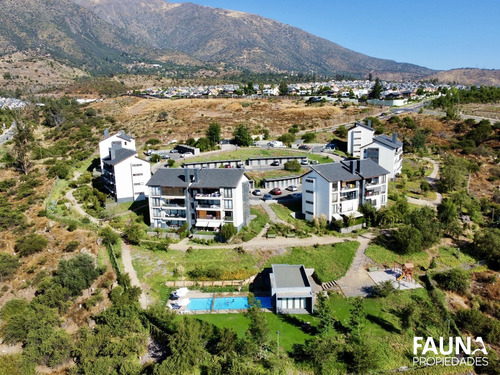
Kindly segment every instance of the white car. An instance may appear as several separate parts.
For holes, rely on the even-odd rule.
[[[286,189],[293,192],[298,190],[297,186],[293,185],[291,185],[286,188]]]

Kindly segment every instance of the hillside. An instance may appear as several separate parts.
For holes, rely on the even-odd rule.
[[[91,10],[104,20],[118,27],[126,27],[128,31],[147,40],[152,45],[158,48],[168,48],[186,53],[205,62],[223,62],[227,65],[259,72],[267,71],[278,72],[286,71],[315,72],[327,74],[348,73],[365,76],[371,72],[382,78],[385,73],[395,74],[399,79],[410,78],[420,78],[431,73],[432,70],[415,65],[374,58],[355,52],[325,39],[320,38],[294,27],[269,19],[257,15],[196,5],[191,3],[181,4],[166,3],[162,0],[71,0]]]
[[[0,30],[0,56],[18,51],[32,51],[40,55],[48,55],[66,64],[88,70],[106,71],[117,69],[118,63],[129,62],[135,56],[147,56],[147,50],[143,48],[139,40],[123,30],[109,25],[94,14],[66,0],[5,0],[0,3],[0,13],[10,15],[4,18]]]
[[[436,79],[440,83],[453,83],[455,82],[467,85],[473,85],[496,86],[500,85],[500,70],[494,70],[465,68],[463,69],[454,69],[446,71],[441,71],[434,73],[427,77],[427,79]]]

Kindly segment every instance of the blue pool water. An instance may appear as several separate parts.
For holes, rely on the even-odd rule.
[[[248,309],[248,297],[221,297],[215,299],[213,310],[239,310]],[[195,299],[190,299],[190,303],[187,307],[188,310],[196,311],[203,310],[211,310],[211,307],[213,299],[211,298],[193,298]],[[260,301],[262,308],[272,308],[271,299],[270,297],[256,297],[256,300]]]

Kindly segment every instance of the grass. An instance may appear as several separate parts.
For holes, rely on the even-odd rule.
[[[473,264],[477,261],[474,258],[467,254],[462,251],[458,252],[456,248],[440,246],[438,250],[436,257],[437,268],[445,268],[449,267],[453,268],[455,267],[459,267],[464,264]]]
[[[249,241],[257,236],[261,232],[264,227],[269,221],[269,217],[261,206],[250,207],[250,214],[256,216],[249,224],[247,227],[242,228],[242,230],[234,237],[233,241],[236,242],[240,239],[244,242]]]
[[[308,321],[315,325],[316,319],[309,315],[279,315],[264,313],[269,329],[269,339],[274,347],[277,345],[277,336],[276,332],[279,331],[279,344],[281,349],[291,353],[294,344],[304,344],[306,340],[311,339],[311,335],[302,331],[301,325]],[[249,326],[249,320],[243,313],[238,314],[218,314],[196,315],[197,319],[208,322],[220,328],[226,327],[234,329],[239,337],[244,338]]]
[[[326,282],[334,280],[344,276],[352,262],[356,251],[360,244],[355,241],[351,241],[336,244],[305,247],[296,247],[286,253],[286,254],[274,257],[268,260],[265,266],[269,267],[273,264],[279,263],[290,264],[302,264],[308,268],[314,268],[317,276],[320,282]]]
[[[378,245],[371,244],[373,245],[369,245],[365,252],[366,256],[373,260],[375,263],[382,264],[386,264],[390,267],[392,267],[394,261],[401,263],[408,262],[413,263],[416,267],[421,266],[428,267],[430,262],[430,258],[429,254],[423,251],[413,254],[404,254],[402,255]]]
[[[286,206],[282,204],[276,203],[270,204],[271,209],[275,212],[278,218],[290,224],[295,228],[304,231],[309,232],[311,229],[307,221],[294,218],[291,215],[291,213],[301,211],[301,202],[293,202],[295,203],[289,202]]]

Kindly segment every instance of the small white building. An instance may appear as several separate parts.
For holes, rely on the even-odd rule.
[[[370,126],[366,125],[362,123],[355,123],[355,125],[348,129],[347,152],[354,157],[361,157],[361,149],[363,146],[372,142],[374,134],[374,129]]]
[[[393,133],[392,138],[385,135],[381,135],[374,138],[372,142],[361,147],[361,159],[370,159],[389,171],[389,178],[393,179],[401,173],[403,157],[403,143],[397,139],[397,134]]]
[[[325,215],[328,221],[341,220],[343,216],[363,216],[358,212],[359,206],[368,202],[378,210],[387,204],[388,184],[388,171],[368,158],[367,160],[357,160],[311,166],[311,171],[305,174],[302,179],[303,183],[302,192],[302,212],[307,220]]]
[[[119,146],[122,148],[131,150],[136,151],[135,139],[130,136],[126,134],[122,131],[111,136],[109,135],[109,131],[106,129],[104,132],[104,139],[99,144],[99,154],[101,162],[101,171],[103,168],[103,159],[109,156],[109,149],[114,146]]]
[[[118,203],[130,201],[142,200],[146,199],[146,184],[151,176],[150,166],[149,162],[140,159],[136,151],[121,147],[119,144],[116,144],[108,150],[108,156],[101,158],[102,170],[102,176],[105,182],[105,186],[110,193]]]
[[[273,264],[271,273],[269,274],[271,287],[271,299],[277,314],[298,314],[313,313],[314,301],[311,284],[304,265]]]
[[[239,230],[250,222],[250,204],[249,197],[250,193],[249,182],[242,169],[226,168],[209,169],[183,168],[160,168],[147,183],[149,190],[149,209],[152,227],[165,229],[178,228],[187,223],[189,229],[195,228],[199,230],[217,230],[226,223],[231,223]]]

